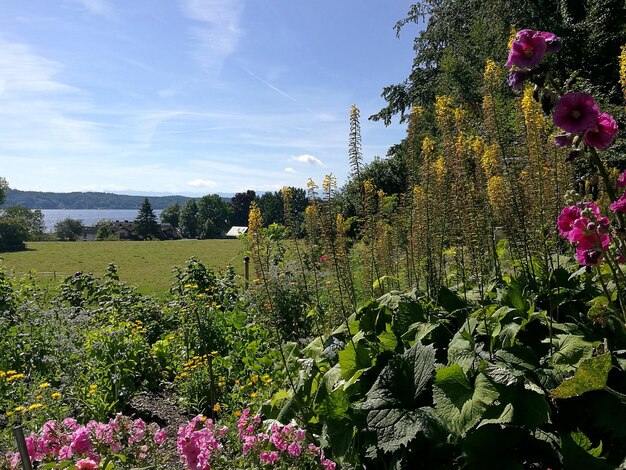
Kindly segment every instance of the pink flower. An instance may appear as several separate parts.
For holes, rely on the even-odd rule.
[[[584,135],[584,140],[589,146],[601,149],[607,148],[611,143],[615,135],[618,131],[618,126],[612,116],[606,113],[599,114],[597,122],[595,126],[590,127]]]
[[[544,38],[536,34],[536,31],[530,30],[522,30],[517,33],[516,38],[512,43],[506,66],[509,67],[515,66],[521,68],[532,68],[539,64],[545,53],[547,46]]]
[[[569,134],[565,134],[563,135],[559,135],[554,137],[554,142],[556,146],[561,147],[571,147],[573,140],[573,136]]]
[[[626,170],[624,171],[623,171],[617,179],[617,180],[616,184],[617,188],[626,187]]]
[[[574,205],[574,206],[565,207],[561,212],[557,219],[557,225],[559,232],[560,236],[564,238],[568,238],[568,236],[573,227],[573,223],[581,216],[581,209]]]
[[[528,72],[523,70],[512,70],[509,74],[507,82],[512,88],[517,89],[521,89],[528,75]]]
[[[603,253],[599,250],[593,249],[586,250],[578,249],[576,251],[576,257],[579,264],[586,266],[595,266],[599,264],[603,257]]]
[[[98,468],[98,464],[94,461],[90,459],[81,459],[83,460],[79,460],[76,464],[76,469],[79,470],[97,470]]]
[[[614,202],[609,206],[610,210],[616,213],[626,214],[626,191],[619,199]]]
[[[575,134],[595,127],[598,123],[599,114],[599,109],[592,96],[582,93],[567,93],[561,97],[555,108],[553,115],[553,123],[567,132]]]
[[[289,454],[294,457],[298,457],[301,454],[302,450],[301,446],[299,445],[295,442],[294,442],[289,445],[287,449]]]
[[[546,43],[546,53],[552,53],[557,52],[560,50],[562,43],[560,38],[551,32],[547,32],[535,31],[535,35],[543,38]]]
[[[163,429],[161,429],[155,433],[154,438],[154,442],[159,446],[160,446],[165,442],[167,435],[166,436],[166,431]]]

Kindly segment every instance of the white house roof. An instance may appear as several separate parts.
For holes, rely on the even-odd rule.
[[[248,228],[247,226],[234,226],[230,228],[230,229],[226,234],[227,237],[236,237],[247,232]]]

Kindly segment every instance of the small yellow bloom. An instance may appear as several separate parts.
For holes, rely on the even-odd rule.
[[[259,396],[259,392],[252,392],[254,393],[250,393],[252,394],[250,395],[253,399],[258,397]]]
[[[43,396],[42,395],[38,395],[34,398],[36,398],[36,400],[42,400],[43,398]]]
[[[9,370],[5,373],[8,375],[13,375],[17,374],[17,371],[13,370]]]
[[[35,404],[31,404],[28,409],[32,411],[33,410],[43,407],[44,406],[40,403],[33,403]]]
[[[15,412],[22,412],[26,411],[26,408],[22,406],[19,406],[15,408]]]
[[[259,376],[257,375],[253,375],[251,378],[251,382],[253,383],[257,383],[259,379]]]
[[[92,390],[98,389],[97,388],[97,384],[93,384],[91,385],[90,385],[89,389]]]
[[[218,412],[222,411],[221,410],[221,407],[219,403],[216,403],[213,407],[213,411]]]
[[[212,351],[211,354],[212,356],[216,356],[218,355],[218,351]]]
[[[57,399],[61,397],[61,394],[58,392],[54,392],[53,394],[52,392],[51,398],[53,399]]]
[[[39,385],[40,390],[41,389],[45,389],[50,387],[50,383],[45,382]]]
[[[0,370],[0,377],[3,377],[7,374],[5,372]]]
[[[201,418],[201,422],[205,422],[207,418],[206,416],[202,416]]]
[[[242,412],[238,410],[236,410],[233,414],[234,416],[238,418],[239,417],[241,416]]]

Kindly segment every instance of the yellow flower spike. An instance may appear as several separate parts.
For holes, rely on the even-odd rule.
[[[13,375],[17,374],[17,371],[13,370],[9,370],[5,373],[8,375]]]
[[[39,403],[33,403],[35,404],[31,404],[28,409],[31,411],[38,409],[43,407],[43,404]]]
[[[15,412],[22,412],[26,411],[26,408],[22,406],[19,406],[14,409]]]

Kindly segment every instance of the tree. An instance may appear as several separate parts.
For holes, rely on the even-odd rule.
[[[256,199],[256,193],[252,190],[248,190],[244,193],[236,193],[231,200],[232,212],[232,224],[236,226],[247,226],[248,222],[248,216],[251,203]]]
[[[82,221],[77,219],[69,218],[65,218],[55,224],[55,232],[60,240],[69,241],[74,241],[81,237],[84,231],[84,226]]]
[[[482,79],[486,60],[490,58],[503,65],[506,60],[512,24],[518,29],[527,28],[553,32],[563,39],[563,49],[549,58],[552,63],[553,78],[562,83],[576,70],[612,102],[619,104],[622,99],[619,92],[619,61],[620,46],[626,43],[626,3],[622,0],[587,0],[573,1],[551,0],[495,0],[487,2],[480,0],[423,0],[412,5],[406,18],[396,24],[397,35],[406,24],[428,22],[414,42],[415,55],[411,74],[402,83],[385,87],[382,94],[388,105],[369,119],[382,120],[387,126],[394,115],[400,114],[402,120],[408,117],[406,112],[414,106],[428,106],[434,102],[436,95],[449,95],[457,101],[479,110],[482,97]]]
[[[196,238],[198,235],[198,223],[197,219],[198,209],[197,203],[194,199],[190,199],[182,208],[180,214],[180,225],[179,227],[181,235],[185,238]]]
[[[264,193],[259,197],[257,197],[257,205],[261,212],[264,223],[268,226],[271,224],[275,223],[284,225],[284,211],[283,200],[280,192],[271,192],[269,191]]]
[[[117,239],[116,234],[115,236],[113,225],[113,221],[104,219],[99,221],[95,224],[96,232],[95,239],[101,241],[108,240]]]
[[[180,210],[181,210],[179,202],[175,202],[161,211],[160,218],[162,223],[170,223],[173,227],[178,228],[180,221]]]
[[[9,188],[7,180],[3,177],[0,177],[0,205],[1,205],[5,202],[7,193]]]
[[[25,221],[23,219],[16,217],[0,217],[0,250],[4,251],[9,250],[18,249],[23,247],[23,243],[28,237],[28,228]]]
[[[217,194],[203,196],[198,203],[198,210],[197,215],[199,236],[202,238],[213,238],[221,236],[227,230],[231,214],[231,207]]]
[[[22,206],[10,206],[1,211],[1,218],[14,218],[22,220],[28,231],[27,240],[31,241],[36,240],[40,240],[44,237],[45,227],[43,214],[41,210],[31,210]]]
[[[139,210],[135,223],[134,231],[140,238],[145,239],[154,238],[158,236],[160,228],[155,214],[147,197],[144,200]]]

